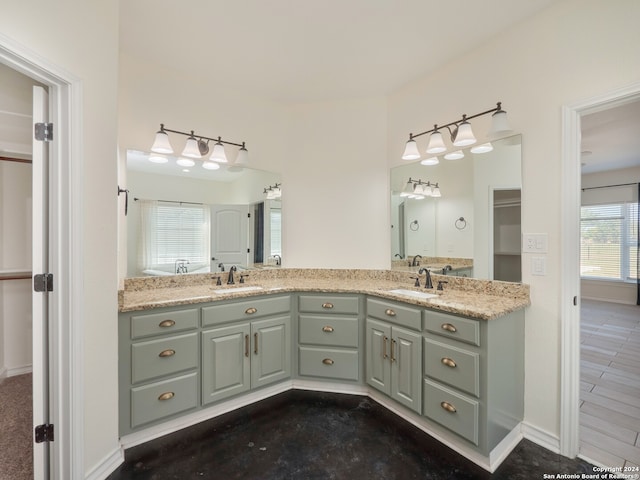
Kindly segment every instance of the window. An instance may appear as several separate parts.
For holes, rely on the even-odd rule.
[[[210,211],[207,205],[149,201],[141,201],[141,253],[140,264],[142,271],[156,269],[173,273],[177,261],[181,260],[186,262],[189,273],[209,265],[210,251]]]
[[[282,255],[281,238],[281,209],[270,209],[270,227],[271,251],[270,255]]]
[[[605,204],[584,206],[581,209],[581,249],[580,256],[582,277],[628,281],[636,282],[638,277],[637,265],[638,239],[638,204],[634,202],[618,202]]]

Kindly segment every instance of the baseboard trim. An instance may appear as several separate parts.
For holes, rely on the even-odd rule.
[[[120,447],[116,449],[101,462],[85,475],[85,480],[103,480],[116,470],[124,461],[124,447]]]
[[[633,300],[626,301],[619,299],[612,299],[608,297],[604,298],[597,297],[591,296],[581,295],[581,299],[601,302],[612,303],[622,305],[636,305],[636,304]]]
[[[20,366],[18,367],[6,368],[6,376],[9,377],[16,376],[24,374],[32,373],[32,365],[30,364],[28,365]]]
[[[559,437],[539,428],[524,422],[522,424],[522,431],[524,438],[533,442],[555,453],[560,453],[560,442]]]

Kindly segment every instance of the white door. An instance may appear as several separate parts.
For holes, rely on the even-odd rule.
[[[48,193],[48,142],[34,140],[32,160],[32,192],[33,197],[32,220],[32,269],[34,275],[48,273]],[[52,423],[49,417],[49,369],[48,355],[49,351],[48,318],[48,294],[34,291],[32,297],[33,333],[33,418],[34,426]],[[49,479],[49,442],[34,443],[34,479]],[[33,86],[33,123],[46,123],[48,118],[48,92],[41,87]]]
[[[249,215],[249,205],[213,205],[211,209],[211,218],[212,232],[211,239],[212,243],[211,247],[212,257],[212,271],[220,271],[217,267],[220,263],[223,263],[226,271],[233,265],[247,266],[249,261],[249,253],[248,226],[250,220]]]

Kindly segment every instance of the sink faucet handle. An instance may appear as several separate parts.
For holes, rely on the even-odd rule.
[[[416,287],[420,287],[420,278],[418,277],[413,277],[413,276],[409,278],[414,279],[415,279],[415,281],[414,286]]]
[[[438,281],[437,290],[442,291],[444,290],[443,285],[444,284],[448,283],[448,281]]]
[[[247,277],[250,275],[246,274],[241,274],[240,277],[239,283],[241,283],[241,284],[245,283],[245,277]]]
[[[221,278],[220,276],[213,276],[211,278],[213,279],[217,279],[216,284],[217,286],[221,286],[222,285]]]

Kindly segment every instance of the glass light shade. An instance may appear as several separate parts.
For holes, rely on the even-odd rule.
[[[203,167],[204,168],[210,170],[216,170],[220,168],[220,166],[218,163],[209,161],[204,161],[202,165]]]
[[[506,111],[502,110],[499,110],[492,114],[492,123],[491,128],[487,136],[492,139],[494,139],[510,135],[512,132],[508,124]]]
[[[414,195],[420,195],[424,194],[423,184],[417,183],[414,186],[413,191]]]
[[[432,154],[436,154],[444,152],[447,148],[444,143],[442,134],[437,130],[431,134],[427,148],[425,153]]]
[[[236,158],[235,163],[235,164],[240,165],[244,165],[249,163],[248,154],[247,148],[246,150],[245,146],[241,147]]]
[[[439,160],[438,157],[430,157],[432,158],[425,159],[420,162],[423,165],[427,166],[431,166],[439,164]]]
[[[153,144],[150,151],[157,153],[172,154],[173,150],[168,137],[167,133],[161,130],[156,133],[155,139]]]
[[[274,194],[274,198],[280,198],[282,194],[281,188],[279,187],[275,187],[273,190]]]
[[[463,121],[458,127],[456,135],[452,145],[460,147],[468,146],[473,144],[477,141],[472,131],[471,125],[467,121]]]
[[[186,167],[191,167],[195,165],[195,162],[192,160],[187,158],[183,158],[181,157],[177,159],[176,162],[179,166]]]
[[[412,182],[408,181],[400,195],[402,197],[408,197],[413,194],[413,186]]]
[[[202,157],[198,146],[198,142],[196,138],[191,136],[187,139],[185,147],[181,155],[185,157],[194,158],[198,159]]]
[[[211,161],[222,163],[226,163],[228,162],[224,148],[224,146],[220,143],[216,143],[213,148],[213,150],[212,154],[210,158]]]
[[[166,163],[168,162],[168,158],[165,156],[161,155],[157,155],[151,154],[148,159],[152,162],[155,163],[161,164]]]
[[[423,191],[425,196],[432,196],[432,189],[431,185],[426,185],[424,186],[423,187]]]
[[[460,150],[456,150],[458,151],[451,152],[444,155],[445,160],[456,160],[461,159],[464,157],[464,153]]]
[[[402,156],[402,160],[415,160],[421,157],[419,152],[416,141],[411,138],[406,144],[404,152]]]
[[[437,198],[441,197],[441,193],[439,188],[440,187],[437,186],[433,187],[431,196]]]
[[[487,153],[493,150],[493,146],[490,142],[471,147],[470,150],[471,153],[478,154]]]

